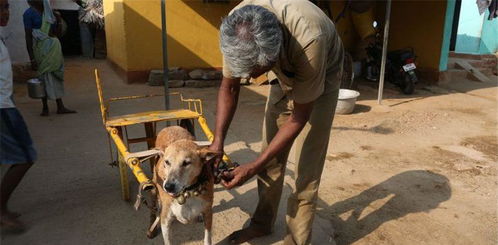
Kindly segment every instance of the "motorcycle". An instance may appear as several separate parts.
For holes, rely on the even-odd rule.
[[[415,55],[413,48],[407,48],[403,49],[388,52],[386,62],[385,76],[386,80],[398,86],[404,94],[413,94],[415,89],[415,85],[418,81],[418,78],[416,74]],[[382,43],[379,32],[374,42],[367,46],[366,51],[367,51],[366,68],[366,79],[377,82],[379,78],[382,55]]]

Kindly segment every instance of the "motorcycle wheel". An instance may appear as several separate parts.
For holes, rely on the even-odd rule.
[[[400,82],[400,87],[403,93],[408,95],[409,94],[413,94],[415,89],[416,76],[414,80],[411,75],[406,73],[404,73],[403,77],[404,77]]]

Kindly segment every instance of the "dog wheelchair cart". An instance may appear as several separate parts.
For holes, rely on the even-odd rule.
[[[152,111],[109,117],[109,109],[111,102],[127,100],[140,99],[164,95],[146,95],[119,97],[104,99],[102,84],[98,70],[95,68],[95,77],[103,124],[107,132],[108,136],[114,143],[117,149],[117,164],[114,160],[112,153],[112,147],[109,141],[109,146],[111,154],[111,161],[119,166],[122,199],[128,201],[130,197],[127,169],[128,166],[140,185],[139,194],[141,198],[141,192],[154,190],[155,186],[142,169],[141,164],[149,159],[152,170],[153,168],[158,150],[153,150],[156,137],[156,124],[163,121],[176,122],[182,126],[186,127],[189,131],[193,131],[194,120],[197,122],[209,141],[208,143],[213,141],[214,136],[208,125],[203,113],[202,101],[199,99],[187,99],[183,98],[182,94],[177,92],[168,94],[178,96],[183,108],[177,109]],[[125,127],[138,124],[143,124],[145,131],[145,137],[137,138],[129,138]],[[129,144],[147,142],[148,150],[136,152],[129,152]],[[229,166],[234,166],[226,154],[224,154],[220,169],[228,169]]]

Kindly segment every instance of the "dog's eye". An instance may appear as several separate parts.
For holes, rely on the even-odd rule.
[[[168,166],[170,166],[170,162],[167,160],[165,160],[165,164]]]
[[[189,161],[183,161],[182,166],[184,167],[189,165],[190,164],[192,163]]]

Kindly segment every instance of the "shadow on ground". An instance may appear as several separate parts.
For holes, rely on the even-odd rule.
[[[451,190],[448,178],[442,175],[423,170],[413,170],[400,173],[370,188],[351,198],[330,205],[319,199],[317,215],[330,220],[335,230],[335,240],[338,245],[344,245],[351,244],[366,236],[383,224],[392,220],[398,219],[411,213],[426,212],[436,208],[443,202],[450,199],[451,195]],[[373,205],[373,203],[385,200],[383,205]]]
[[[482,82],[466,79],[468,78],[455,78],[450,81],[452,82],[442,82],[435,86],[435,82],[421,81],[416,85],[414,93],[409,95],[403,94],[397,86],[391,83],[387,82],[384,84],[383,97],[384,100],[389,99],[403,99],[403,101],[388,105],[391,107],[407,103],[424,99],[429,97],[438,96],[455,93],[466,93],[488,88],[494,88],[498,87],[498,83],[495,75],[491,82]],[[376,100],[378,97],[378,82],[372,82],[359,77],[356,81],[358,85],[356,89],[360,91],[360,96],[358,97],[358,101],[371,100]],[[356,109],[354,113],[363,112]]]
[[[337,245],[347,245],[352,244],[373,232],[384,223],[398,219],[411,213],[427,212],[438,207],[441,203],[450,199],[451,191],[449,180],[445,176],[424,170],[412,170],[400,173],[352,197],[345,200],[338,201],[331,205],[319,198],[317,204],[317,216],[331,222],[334,231],[323,231],[328,234],[333,234]],[[230,191],[235,198],[227,202],[223,201],[213,209],[216,213],[233,208],[239,208],[251,216],[256,206],[257,194],[257,187],[238,195],[237,191]],[[272,236],[259,238],[249,242],[250,244],[269,245],[279,241],[284,237]],[[284,193],[291,192],[292,188],[287,182],[284,187]],[[230,244],[227,237],[218,243],[218,245]],[[287,173],[293,180],[293,171],[287,168]],[[280,205],[279,213],[285,213],[285,208]],[[286,203],[287,195],[283,194],[282,202]],[[244,227],[249,225],[250,219],[245,222]],[[383,202],[382,206],[373,203]],[[247,203],[248,199],[253,201]]]

